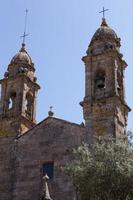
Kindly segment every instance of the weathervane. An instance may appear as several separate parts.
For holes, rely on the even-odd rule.
[[[103,10],[98,13],[103,13],[103,19],[105,19],[105,12],[108,11],[109,11],[109,9],[105,9],[103,6]]]
[[[24,33],[21,37],[23,38],[23,43],[21,44],[25,45],[25,39],[27,35],[28,37],[28,34],[26,34],[27,23],[27,19],[28,9],[26,9],[25,14],[25,18],[24,29]]]

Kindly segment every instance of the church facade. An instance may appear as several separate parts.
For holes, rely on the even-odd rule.
[[[0,80],[1,88],[0,113],[0,200],[41,200],[43,193],[43,178],[47,174],[49,178],[47,190],[43,199],[64,200],[76,199],[76,193],[69,178],[65,175],[62,169],[66,164],[72,162],[73,158],[72,150],[77,147],[83,142],[90,142],[94,136],[105,136],[118,137],[126,134],[126,130],[128,113],[131,110],[125,102],[124,76],[124,72],[127,65],[120,51],[120,40],[114,30],[109,27],[104,17],[100,26],[92,38],[87,50],[86,54],[82,59],[85,65],[85,96],[80,104],[83,108],[84,124],[76,124],[60,119],[54,117],[52,111],[49,112],[49,116],[38,124],[36,124],[35,116],[36,112],[36,103],[37,93],[40,87],[35,76],[35,66],[23,43],[20,50],[11,60],[3,79]]]

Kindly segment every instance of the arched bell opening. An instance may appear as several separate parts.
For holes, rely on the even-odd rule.
[[[98,70],[95,75],[94,82],[95,97],[96,98],[98,99],[99,98],[103,97],[105,93],[106,84],[105,75],[105,71],[103,70]]]
[[[100,71],[96,73],[95,80],[95,89],[101,89],[105,88],[105,72],[104,71]]]
[[[14,108],[16,101],[15,103],[16,99],[16,92],[14,91],[13,90],[10,94],[8,99],[6,103],[7,110],[10,110]]]
[[[25,111],[28,118],[32,118],[33,110],[33,104],[34,100],[33,102],[33,97],[31,93],[27,93],[26,95],[25,106]]]

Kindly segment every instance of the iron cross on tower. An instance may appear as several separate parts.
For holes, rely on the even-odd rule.
[[[105,19],[105,12],[109,10],[110,9],[105,9],[103,6],[103,10],[98,13],[103,13],[103,19]]]
[[[25,46],[25,39],[27,35],[28,37],[28,34],[26,34],[27,23],[27,19],[28,9],[26,9],[25,13],[26,11],[25,15],[25,19],[24,28],[24,33],[21,37],[23,38],[23,42],[22,45]]]

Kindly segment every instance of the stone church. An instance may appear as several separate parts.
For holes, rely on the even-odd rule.
[[[39,200],[43,199],[64,200],[72,200],[76,199],[76,193],[69,178],[63,172],[62,167],[73,160],[72,150],[80,145],[83,141],[88,142],[93,136],[106,135],[115,137],[126,134],[126,129],[128,113],[131,110],[125,102],[124,73],[127,65],[120,51],[121,41],[113,29],[111,30],[104,17],[100,26],[95,33],[91,40],[85,55],[82,59],[85,65],[85,96],[80,104],[83,108],[84,124],[79,124],[73,123],[60,119],[54,117],[51,110],[47,118],[37,124],[35,119],[36,111],[36,105],[37,93],[40,87],[35,76],[35,66],[30,56],[27,51],[24,43],[19,51],[11,60],[5,73],[3,78],[0,80],[1,88],[0,113],[0,200]]]

